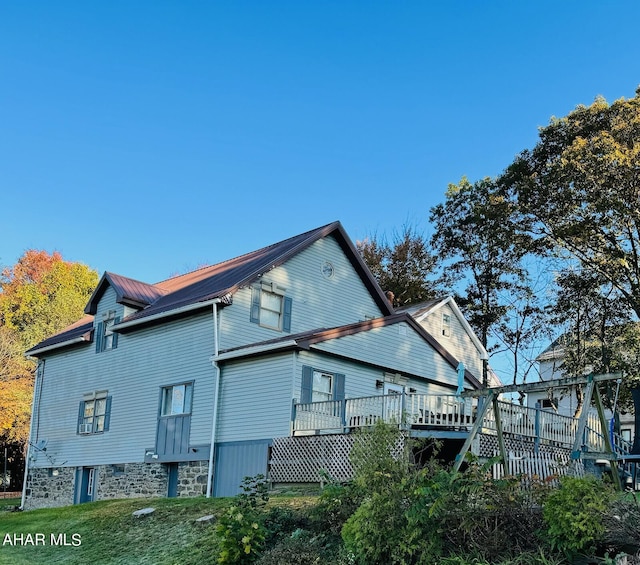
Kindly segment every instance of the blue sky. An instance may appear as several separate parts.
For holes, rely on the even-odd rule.
[[[0,7],[0,211],[2,222],[0,265],[12,265],[27,248],[58,250],[68,259],[151,283],[246,252],[339,219],[354,241],[374,233],[390,236],[408,223],[429,235],[428,210],[443,199],[447,185],[466,175],[472,180],[501,173],[519,151],[535,144],[537,128],[602,94],[609,100],[633,96],[640,81],[640,56],[637,39],[640,3],[576,1],[384,1],[162,1],[4,2]]]

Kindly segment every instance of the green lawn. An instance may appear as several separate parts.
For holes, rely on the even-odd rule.
[[[211,551],[216,543],[212,525],[196,523],[196,519],[209,514],[217,514],[228,501],[221,499],[192,498],[188,499],[131,499],[99,502],[61,508],[18,512],[0,511],[0,565],[75,564],[151,564],[155,565],[172,564],[184,565],[214,563]],[[155,507],[155,513],[136,519],[131,513],[146,507]],[[7,507],[2,500],[1,510]]]

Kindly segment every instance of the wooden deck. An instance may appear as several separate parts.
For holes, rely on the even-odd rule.
[[[451,395],[401,394],[391,394],[303,404],[295,402],[292,413],[291,436],[348,433],[356,429],[375,425],[379,421],[395,424],[413,435],[435,435],[457,437],[466,436],[477,422],[478,404],[483,399]],[[579,419],[560,415],[550,411],[528,407],[498,400],[499,417],[502,433],[510,437],[519,437],[537,442],[569,447],[574,445]],[[583,438],[579,441],[585,451],[600,452],[604,450],[604,435],[596,413],[589,415]],[[499,431],[494,410],[487,410],[480,427],[481,433],[495,434]],[[630,449],[620,438],[615,438],[615,451],[621,455]]]

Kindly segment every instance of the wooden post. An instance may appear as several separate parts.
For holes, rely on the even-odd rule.
[[[599,389],[596,385],[595,390],[595,402],[600,421],[601,429],[604,440],[606,453],[611,454],[610,464],[612,477],[614,484],[618,490],[622,491],[622,485],[620,479],[616,458],[616,454],[614,453],[610,438],[608,431],[608,425],[605,417],[604,410]]]
[[[534,448],[534,453],[538,454],[540,446],[541,440],[541,421],[540,423],[541,416],[541,412],[540,401],[536,401],[535,411],[535,421],[534,425],[535,429]]]
[[[582,412],[579,419],[574,441],[571,458],[575,460],[580,458],[582,444],[588,416],[588,408],[591,404],[595,383],[593,379],[593,375],[589,375],[586,387],[585,388]]]
[[[503,467],[504,476],[509,475],[508,462],[508,458],[505,446],[499,405],[497,396],[492,395],[492,403],[496,425],[497,437],[498,444]]]
[[[492,405],[491,401],[494,395],[493,391],[489,390],[487,394],[487,398],[479,398],[484,402],[478,404],[478,409],[476,415],[476,420],[461,450],[456,457],[455,463],[453,469],[454,474],[458,472],[470,447],[473,440],[481,428],[486,413],[490,405]]]

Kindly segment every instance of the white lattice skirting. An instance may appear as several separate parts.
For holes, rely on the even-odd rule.
[[[269,474],[270,480],[275,483],[317,483],[323,481],[322,472],[326,473],[332,480],[343,481],[351,479],[353,475],[353,470],[349,457],[355,442],[367,442],[369,437],[365,434],[334,434],[322,435],[275,438],[272,445]],[[394,454],[401,455],[403,451],[405,439],[403,435],[399,435],[397,443],[394,447]]]

